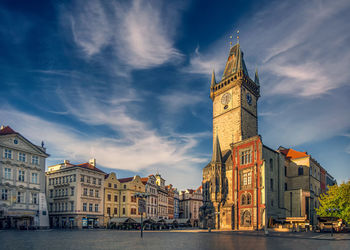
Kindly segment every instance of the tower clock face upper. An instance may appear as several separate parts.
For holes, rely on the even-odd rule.
[[[221,101],[221,103],[224,105],[226,105],[230,102],[231,98],[231,94],[230,93],[226,93],[222,96]]]

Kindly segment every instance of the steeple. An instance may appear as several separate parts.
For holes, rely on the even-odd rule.
[[[258,72],[257,68],[256,67],[255,76],[254,82],[259,86],[260,86]]]
[[[233,46],[230,50],[229,56],[226,64],[222,79],[224,79],[235,73],[237,73],[240,71],[242,71],[245,75],[249,76],[248,73],[243,57],[243,53],[240,48],[240,44],[238,42],[237,44]]]
[[[215,71],[213,70],[212,74],[211,83],[211,87],[213,87],[216,83],[215,75]]]
[[[215,163],[222,163],[222,157],[220,145],[218,135],[216,135],[216,138],[213,149],[212,161],[210,162]]]

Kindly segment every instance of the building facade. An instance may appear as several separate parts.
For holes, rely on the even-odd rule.
[[[104,187],[104,226],[109,228],[111,221],[112,218],[119,217],[120,207],[120,189],[121,185],[117,178],[116,174],[113,172],[110,173],[105,176]]]
[[[0,133],[0,199],[0,228],[29,228],[27,227],[43,228],[48,227],[48,216],[45,192],[45,161],[48,156],[44,147],[35,145],[20,134],[12,129],[8,126],[1,126]]]
[[[168,214],[167,218],[170,219],[174,219],[174,189],[172,185],[170,184],[171,185],[167,185],[166,188],[168,196],[167,195],[168,205],[168,209],[167,207]]]
[[[67,160],[60,164],[49,166],[46,175],[46,194],[49,206],[50,222],[51,227],[58,228],[86,228],[103,227],[104,218],[103,213],[103,202],[104,184],[105,173],[96,167],[96,160],[92,158],[89,162],[80,164],[72,164]]]
[[[179,217],[179,209],[180,211],[179,204],[179,191],[176,189],[174,189],[174,219],[178,219]]]
[[[180,216],[179,214],[180,219],[188,219],[193,227],[198,227],[199,225],[199,216],[200,208],[203,204],[202,187],[199,187],[197,190],[189,189],[180,192],[179,199],[179,206]]]
[[[258,134],[257,115],[257,102],[260,95],[260,85],[258,75],[256,71],[254,82],[249,76],[239,44],[235,44],[230,51],[221,81],[217,83],[213,71],[210,89],[210,97],[213,103],[213,152],[211,161],[203,170],[203,205],[201,209],[201,226],[205,228],[232,229],[253,229],[262,228],[267,224],[267,220],[277,220],[284,217],[284,189],[283,158],[280,153],[265,146]]]
[[[167,191],[165,187],[165,181],[161,176],[160,174],[156,174],[155,178],[156,178],[157,189],[158,195],[158,218],[161,219],[168,219],[168,195]]]
[[[158,218],[158,187],[156,181],[156,179],[154,175],[149,175],[148,177],[142,178],[142,181],[145,186],[145,191],[148,195],[147,199],[146,200],[146,218],[157,220]]]
[[[118,190],[119,190],[120,201],[119,204],[118,217],[123,218],[131,218],[136,219],[141,217],[141,215],[138,210],[138,199],[140,199],[135,196],[137,192],[138,193],[144,193],[145,191],[145,186],[142,182],[141,177],[137,175],[133,177],[123,178],[118,180],[120,183]]]

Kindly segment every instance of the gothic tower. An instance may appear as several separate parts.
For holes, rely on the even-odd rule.
[[[213,102],[213,146],[214,146],[217,135],[221,146],[222,151],[230,149],[230,144],[249,138],[258,134],[257,105],[257,101],[260,95],[259,79],[256,71],[254,82],[249,76],[243,57],[243,53],[240,48],[240,44],[238,43],[230,49],[230,51],[222,78],[220,82],[216,83],[214,70],[213,70],[210,91],[210,97]]]

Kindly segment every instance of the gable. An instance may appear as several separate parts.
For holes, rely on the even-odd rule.
[[[37,146],[33,144],[29,141],[19,134],[10,134],[6,135],[0,136],[0,145],[13,149],[26,152],[32,154],[40,155],[43,157],[47,157],[48,155],[37,147]]]

